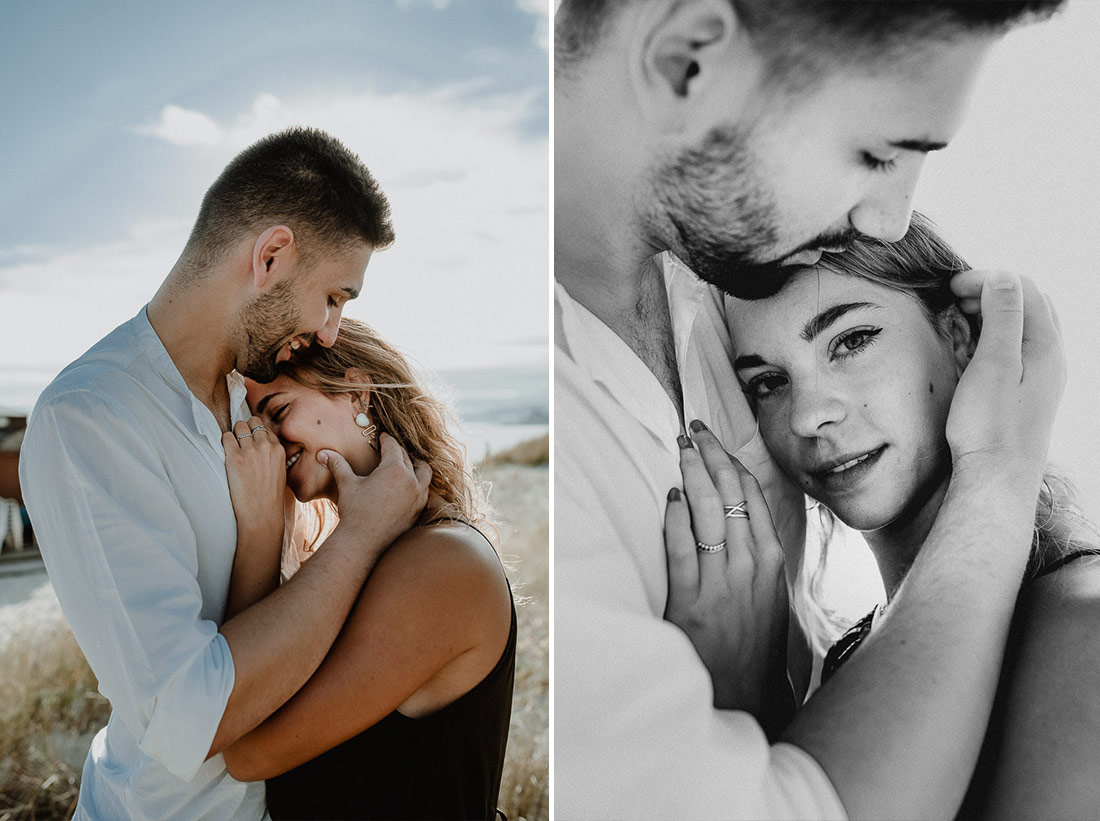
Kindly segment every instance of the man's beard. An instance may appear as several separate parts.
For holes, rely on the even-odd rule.
[[[654,188],[657,207],[645,215],[644,227],[652,244],[673,251],[703,280],[740,299],[758,299],[774,295],[801,266],[781,264],[782,260],[799,250],[845,244],[845,238],[823,235],[776,259],[773,252],[778,242],[780,217],[770,190],[760,177],[758,163],[749,147],[748,130],[729,125],[712,130],[701,146],[686,150],[659,168],[655,175]]]
[[[238,316],[238,333],[242,335],[245,352],[243,360],[237,363],[237,372],[260,383],[268,383],[274,380],[278,374],[277,356],[287,338],[300,324],[300,315],[296,306],[296,296],[292,290],[290,281],[282,280],[269,291],[262,294],[243,309]]]

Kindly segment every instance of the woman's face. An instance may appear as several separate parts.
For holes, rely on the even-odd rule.
[[[823,503],[845,523],[862,531],[876,530],[915,513],[949,474],[950,455],[945,436],[946,419],[959,374],[953,343],[936,331],[917,298],[862,279],[815,268],[797,274],[777,296],[758,302],[737,302],[730,316],[737,375],[755,409],[764,441],[785,472],[809,495]]]
[[[368,440],[362,436],[354,417],[362,410],[356,397],[351,394],[329,396],[299,383],[281,374],[273,382],[262,384],[246,379],[248,406],[280,440],[287,455],[287,484],[299,500],[308,501],[317,498],[336,499],[336,485],[328,468],[317,461],[317,453],[324,449],[334,450],[342,455],[356,473],[362,476],[372,471],[379,463],[379,455]]]

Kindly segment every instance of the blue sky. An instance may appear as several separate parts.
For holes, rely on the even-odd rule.
[[[28,370],[47,377],[147,302],[181,250],[205,189],[234,154],[266,133],[297,123],[325,128],[361,155],[391,199],[398,242],[370,262],[364,293],[348,313],[365,319],[432,368],[547,363],[549,179],[548,5],[534,0],[377,0],[370,2],[39,3],[6,1],[0,36],[0,133],[5,150],[0,161],[0,328],[19,343],[0,352],[0,387]]]

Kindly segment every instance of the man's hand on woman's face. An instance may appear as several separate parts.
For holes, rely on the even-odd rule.
[[[342,456],[331,450],[322,450],[317,457],[332,473],[337,486],[337,504],[341,528],[373,533],[377,539],[363,539],[362,544],[379,544],[384,548],[412,526],[426,505],[432,472],[429,466],[422,462],[413,463],[408,454],[392,436],[383,432],[379,438],[381,462],[368,476],[359,477]]]
[[[950,284],[964,312],[982,314],[982,330],[973,358],[960,380],[947,422],[947,434],[956,470],[976,469],[988,473],[990,479],[1000,478],[998,471],[1008,471],[1007,477],[1023,475],[1038,480],[1044,469],[1054,418],[1065,385],[1065,364],[1061,328],[1052,304],[1030,279],[1001,271],[974,270],[958,274]]]

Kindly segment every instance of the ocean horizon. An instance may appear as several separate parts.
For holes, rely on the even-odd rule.
[[[495,367],[455,370],[444,369],[426,372],[425,377],[432,388],[451,404],[457,426],[452,430],[465,441],[469,458],[475,463],[490,454],[503,451],[523,441],[545,435],[549,430],[549,366],[539,364],[521,365],[510,364]],[[28,368],[0,373],[0,417],[28,416],[42,391],[60,370],[52,371],[40,368]]]

